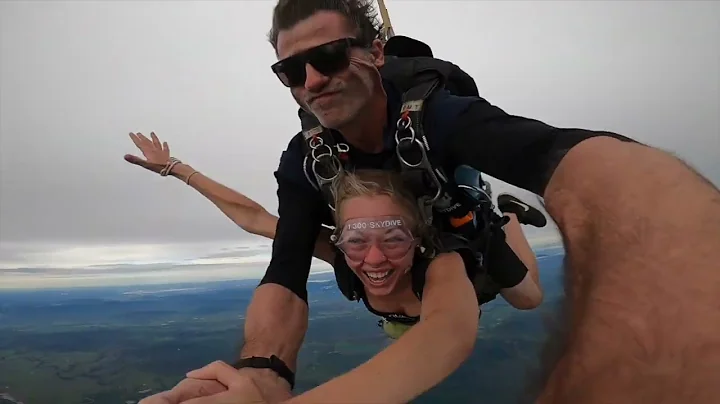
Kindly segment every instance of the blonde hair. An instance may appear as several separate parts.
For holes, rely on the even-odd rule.
[[[417,203],[417,199],[404,184],[400,175],[396,172],[374,169],[360,169],[353,172],[341,171],[332,183],[335,211],[334,215],[336,225],[339,224],[343,203],[349,199],[364,196],[376,196],[385,195],[389,197],[404,210],[411,222],[411,230],[416,237],[422,240],[422,246],[432,251],[434,244],[432,240],[431,229],[424,221]]]

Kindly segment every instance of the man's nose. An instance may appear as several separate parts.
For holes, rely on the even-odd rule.
[[[326,86],[330,79],[329,77],[324,75],[319,72],[310,64],[306,64],[306,74],[305,87],[308,91],[313,92],[319,92],[322,88]]]
[[[365,263],[369,265],[379,265],[387,261],[387,258],[381,250],[377,246],[374,242],[368,250],[365,259]]]

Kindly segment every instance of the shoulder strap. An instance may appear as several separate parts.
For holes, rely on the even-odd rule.
[[[428,156],[430,151],[430,147],[423,128],[423,119],[425,103],[434,92],[443,87],[446,80],[445,72],[433,63],[424,64],[411,59],[414,64],[408,66],[407,76],[397,76],[397,86],[404,89],[402,99],[401,114],[397,124],[395,136],[396,152],[400,165],[402,175],[404,180],[418,200],[418,205],[428,223],[432,221],[432,204],[441,197],[444,191],[443,184],[447,183],[447,179],[440,170],[433,167]],[[431,58],[416,58],[425,59],[436,60]]]
[[[439,168],[433,167],[428,156],[430,148],[423,129],[424,104],[434,91],[444,87],[454,67],[451,63],[429,57],[415,57],[413,58],[391,58],[381,70],[381,75],[403,93],[402,99],[401,116],[396,124],[395,143],[400,169],[404,180],[418,199],[418,205],[427,222],[432,222],[432,204],[443,195],[443,184],[449,181]],[[346,166],[348,145],[343,143],[337,143],[331,131],[323,127],[311,113],[300,109],[299,115],[305,140],[305,158],[303,163],[306,177],[313,186],[324,194],[330,208],[334,210],[331,183]]]
[[[337,177],[344,168],[344,163],[347,159],[348,145],[336,142],[332,132],[320,124],[316,117],[300,108],[298,112],[301,121],[304,140],[304,154],[303,167],[306,178],[314,188],[322,192],[330,208],[334,210],[333,202],[334,198],[331,185],[333,180]]]
[[[333,269],[338,287],[343,295],[350,301],[357,301],[361,299],[364,291],[362,288],[361,282],[354,273],[348,266],[343,257],[342,254],[337,254],[333,263]]]
[[[432,259],[416,255],[413,265],[411,269],[411,285],[413,292],[418,299],[422,301],[423,292],[425,284],[425,279],[427,270]]]
[[[382,77],[393,84],[400,92],[404,92],[411,88],[418,83],[418,75],[423,75],[427,73],[438,76],[442,79],[441,87],[445,87],[451,76],[453,70],[457,67],[452,63],[430,57],[405,57],[386,59],[386,64],[379,69]]]

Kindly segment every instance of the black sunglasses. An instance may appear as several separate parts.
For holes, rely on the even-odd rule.
[[[279,61],[271,66],[272,70],[286,87],[295,87],[304,85],[306,80],[306,65],[309,64],[316,70],[324,76],[331,76],[347,68],[350,63],[350,55],[349,50],[353,47],[364,47],[364,44],[356,38],[343,38],[326,43],[309,49]]]

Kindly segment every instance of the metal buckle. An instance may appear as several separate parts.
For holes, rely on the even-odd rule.
[[[397,128],[395,133],[396,149],[396,154],[402,164],[410,168],[422,168],[430,177],[437,189],[435,196],[425,203],[431,204],[441,197],[443,192],[442,185],[434,171],[427,157],[426,149],[428,149],[426,142],[422,142],[416,137],[414,128],[412,126],[412,121],[409,116],[404,116],[399,119],[397,123]],[[418,147],[421,153],[420,161],[413,163],[408,162],[402,155],[400,148],[402,142],[409,143]],[[400,138],[399,135],[401,130],[410,132],[410,136]]]
[[[314,136],[308,139],[308,144],[311,150],[308,156],[312,158],[311,169],[319,187],[314,187],[322,192],[324,187],[338,177],[343,168],[342,163],[338,157],[334,154],[331,146],[325,143],[321,136]],[[322,175],[318,172],[317,163],[324,163],[323,159],[329,159],[326,167],[330,169],[333,174],[328,176]],[[338,153],[347,153],[349,150],[349,145],[342,143],[334,145]],[[334,213],[335,209],[331,202],[328,202],[328,206]],[[304,167],[306,167],[308,162],[307,154],[304,160]],[[330,194],[334,197],[332,190],[330,188]],[[305,171],[306,179],[310,179]],[[310,181],[314,185],[314,182]]]

